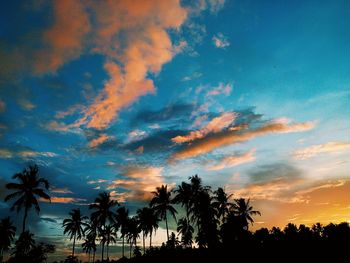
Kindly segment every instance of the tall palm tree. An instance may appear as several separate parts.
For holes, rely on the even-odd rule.
[[[115,238],[117,234],[116,233],[115,229],[113,225],[107,225],[104,230],[103,233],[105,241],[106,247],[107,261],[109,261],[109,244],[117,243],[116,242],[116,238]]]
[[[64,230],[64,234],[69,234],[70,236],[70,241],[73,237],[72,257],[74,257],[75,251],[75,241],[81,239],[84,234],[84,230],[83,227],[86,227],[88,224],[83,221],[89,218],[87,217],[82,215],[80,211],[80,209],[73,209],[70,213],[69,211],[70,218],[64,219],[63,224]]]
[[[106,226],[107,223],[112,224],[114,223],[115,213],[113,212],[113,208],[118,205],[119,205],[117,201],[112,199],[109,192],[103,192],[98,195],[98,196],[93,204],[90,204],[89,208],[97,211],[94,211],[91,215],[92,219],[97,221],[98,222],[99,230],[103,232],[105,230]],[[103,262],[104,256],[104,242],[101,242],[102,247],[101,254],[101,259]]]
[[[26,257],[31,250],[35,247],[35,241],[33,238],[34,234],[33,234],[28,231],[26,231],[21,233],[18,239],[15,243],[15,250],[13,254],[15,255],[15,258],[20,259],[26,258]],[[20,262],[22,261],[17,261]]]
[[[250,199],[247,200],[243,198],[239,198],[241,199],[236,199],[234,200],[233,209],[234,214],[239,217],[242,223],[245,230],[248,230],[249,224],[254,222],[252,216],[259,215],[261,216],[261,213],[259,211],[255,210],[253,210],[253,208],[250,204]]]
[[[167,215],[168,210],[176,222],[176,213],[177,213],[176,209],[172,206],[171,192],[167,190],[167,185],[162,185],[161,187],[157,187],[155,191],[151,193],[155,196],[151,199],[150,205],[155,211],[157,215],[161,220],[165,220],[167,233],[167,240],[169,240],[168,220]]]
[[[122,240],[122,257],[124,257],[125,239],[125,238],[127,234],[127,229],[129,218],[128,214],[128,210],[124,207],[121,207],[117,209],[117,211],[115,217],[116,224],[118,229],[120,229]]]
[[[7,183],[6,188],[14,192],[5,197],[5,201],[8,201],[12,199],[17,198],[13,204],[11,208],[12,211],[15,210],[18,212],[24,207],[24,214],[22,228],[22,234],[25,230],[26,222],[29,211],[33,205],[38,214],[40,211],[40,207],[38,202],[37,197],[42,198],[46,200],[50,200],[50,196],[44,191],[49,189],[49,184],[47,180],[43,178],[39,177],[39,170],[37,164],[25,169],[20,173],[15,174],[12,178],[17,179],[20,183]]]
[[[86,237],[86,242],[88,239],[88,246],[92,247],[93,255],[93,262],[95,261],[96,245],[96,241],[98,229],[97,230],[98,226],[97,221],[95,220],[90,219],[89,223],[87,223],[87,225],[84,230],[84,233]],[[90,254],[90,251],[89,252]]]
[[[3,257],[3,253],[9,249],[10,248],[14,238],[16,230],[16,228],[13,224],[9,217],[7,217],[0,220],[0,262],[2,262]]]
[[[150,207],[144,207],[142,208],[137,210],[137,215],[139,223],[139,227],[142,232],[143,236],[143,253],[145,253],[145,239],[148,234],[150,234],[150,245],[151,247],[151,243],[153,230],[158,228],[158,222],[159,220],[156,215],[154,210]]]
[[[127,236],[126,234],[127,239],[130,244],[130,257],[131,259],[132,248],[134,244],[136,248],[136,242],[140,232],[139,223],[137,219],[137,217],[133,217],[128,220],[127,229]]]
[[[178,185],[177,189],[174,190],[175,194],[174,200],[173,198],[174,203],[180,204],[185,208],[187,220],[189,219],[189,217],[191,201],[193,193],[191,187],[191,185],[185,182],[182,182],[181,185]]]
[[[220,187],[215,191],[214,192],[214,200],[212,203],[212,204],[217,210],[218,214],[218,218],[222,220],[225,218],[229,211],[230,207],[232,207],[233,204],[229,202],[229,200],[232,196],[232,194],[228,195],[224,190],[224,189]]]
[[[191,247],[192,243],[192,238],[194,230],[189,221],[188,218],[182,218],[178,221],[178,225],[177,230],[182,237],[181,236],[181,240],[184,246],[189,247]]]
[[[90,263],[91,255],[91,251],[93,251],[93,254],[96,250],[96,244],[95,239],[92,238],[92,236],[87,235],[86,238],[82,244],[83,252],[84,250],[87,254],[88,252],[88,260]],[[93,261],[94,263],[94,258]]]

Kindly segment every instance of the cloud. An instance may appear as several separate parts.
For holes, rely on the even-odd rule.
[[[151,192],[155,190],[155,188],[165,183],[162,174],[163,167],[157,167],[149,166],[145,167],[139,166],[129,166],[123,168],[122,171],[123,177],[126,179],[118,179],[113,181],[107,188],[109,190],[123,189],[127,191],[121,194],[126,200],[133,201],[146,201],[151,200],[152,196]]]
[[[21,97],[17,99],[17,102],[20,107],[24,110],[29,110],[27,111],[34,109],[36,106],[26,98],[22,97]]]
[[[0,113],[5,111],[6,109],[6,105],[4,101],[0,100]]]
[[[128,137],[128,141],[131,142],[135,141],[139,141],[139,140],[144,138],[147,137],[147,132],[142,130],[137,129],[135,130],[131,130],[133,131],[129,132]]]
[[[52,193],[66,194],[70,194],[73,192],[71,191],[67,188],[54,188],[50,190]]]
[[[319,154],[330,153],[334,153],[348,151],[350,150],[350,142],[329,142],[325,144],[313,145],[309,147],[299,150],[295,151],[293,154],[294,158],[298,160],[304,160],[315,156]]]
[[[87,200],[82,198],[68,197],[63,197],[51,196],[51,204],[52,203],[65,203],[78,204]],[[40,199],[40,201],[45,202],[50,202],[49,200],[44,199]]]
[[[231,94],[232,90],[232,84],[230,83],[225,84],[220,82],[218,86],[213,88],[212,90],[207,92],[206,96],[208,97],[210,96],[214,96],[218,95],[223,94],[227,96],[229,96]]]
[[[183,77],[182,80],[183,81],[190,81],[194,79],[200,78],[203,74],[200,72],[195,72],[191,74],[191,75]]]
[[[188,135],[182,136],[177,136],[173,138],[172,139],[173,142],[178,143],[190,142],[196,140],[203,138],[209,134],[212,133],[217,133],[221,131],[225,128],[232,124],[235,119],[237,115],[236,113],[232,112],[226,112],[221,115],[221,116],[213,118],[210,122],[201,129],[199,130],[190,132]]]
[[[91,148],[94,148],[100,145],[101,144],[102,144],[111,138],[111,137],[106,134],[100,134],[99,137],[96,138],[90,141],[88,146]]]
[[[229,145],[236,143],[247,141],[257,137],[269,134],[273,134],[299,132],[306,131],[314,128],[315,124],[312,122],[290,124],[271,122],[260,127],[250,130],[239,133],[235,131],[226,130],[220,133],[205,137],[196,141],[180,150],[176,152],[170,157],[169,161],[172,162],[178,160],[194,157],[203,154],[213,151],[217,148]]]
[[[232,167],[242,164],[254,161],[255,159],[254,152],[255,154],[255,149],[252,150],[247,152],[241,155],[238,155],[228,156],[224,158],[215,164],[213,164],[207,167],[207,170],[214,170],[214,171]]]
[[[5,148],[0,148],[0,158],[7,159],[12,158],[16,158],[14,157],[25,159],[39,157],[45,157],[50,158],[55,157],[58,155],[56,153],[50,152],[40,152],[29,149],[25,149],[23,147],[19,147],[24,149],[13,150],[12,150]]]
[[[54,21],[52,27],[43,33],[43,37],[44,49],[39,51],[37,54],[35,64],[35,69],[36,73],[54,72],[65,63],[71,60],[78,58],[84,49],[84,39],[86,35],[91,29],[87,10],[82,1],[68,0],[58,0],[53,2],[53,7]]]
[[[215,47],[223,49],[229,46],[230,46],[230,42],[228,41],[227,37],[225,37],[222,33],[218,33],[218,34],[213,36],[212,40],[214,45],[215,45]]]

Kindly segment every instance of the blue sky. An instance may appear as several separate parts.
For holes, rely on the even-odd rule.
[[[47,229],[51,236],[61,235],[60,222],[72,207],[85,209],[100,191],[107,190],[133,211],[149,199],[149,191],[161,184],[175,185],[192,175],[199,174],[205,182],[215,187],[222,186],[236,196],[251,197],[254,205],[263,213],[254,227],[277,225],[282,226],[292,219],[298,223],[347,221],[349,212],[350,103],[350,53],[349,44],[350,6],[348,1],[249,1],[200,0],[196,1],[146,1],[142,3],[130,1],[112,2],[57,1],[47,2],[15,1],[3,3],[0,14],[0,157],[2,186],[17,172],[32,163],[38,163],[42,175],[51,181],[53,204],[43,204],[41,219],[35,223],[36,215],[31,213],[31,229]],[[8,204],[0,202],[0,214],[8,214]],[[1,187],[0,196],[4,197],[6,190]]]

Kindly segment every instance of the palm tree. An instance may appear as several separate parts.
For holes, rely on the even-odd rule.
[[[107,225],[104,230],[103,233],[105,241],[106,247],[107,261],[109,261],[109,244],[117,243],[116,242],[116,238],[115,240],[116,233],[115,229],[113,225]]]
[[[190,224],[189,220],[186,218],[181,218],[178,222],[178,224],[177,231],[182,235],[181,240],[184,246],[189,247],[191,247],[192,243],[192,237],[194,230],[194,229]]]
[[[252,217],[252,216],[259,215],[261,216],[261,213],[259,211],[253,210],[253,208],[250,204],[250,199],[247,200],[243,198],[239,198],[241,199],[235,199],[235,201],[233,205],[233,211],[235,215],[239,217],[242,223],[245,230],[249,230],[248,229],[250,222],[252,225],[254,221]]]
[[[177,212],[175,208],[172,206],[171,193],[171,192],[167,190],[167,185],[162,185],[161,187],[157,187],[155,191],[151,193],[155,196],[151,199],[150,205],[155,211],[157,215],[161,220],[165,220],[167,233],[167,240],[169,240],[169,234],[168,225],[167,212],[169,211],[170,213],[173,217],[176,222],[176,216],[175,216]]]
[[[85,233],[86,237],[85,243],[88,239],[88,246],[93,248],[91,248],[93,252],[93,263],[95,260],[96,247],[97,229],[97,222],[93,220],[90,219],[89,223],[87,223],[87,225],[84,230],[84,235]],[[89,253],[90,255],[90,250]],[[87,251],[86,249],[85,251]],[[90,259],[90,256],[89,257]]]
[[[81,239],[84,234],[83,226],[85,228],[88,224],[84,222],[88,217],[82,215],[80,211],[80,209],[74,209],[69,213],[70,217],[71,218],[64,219],[63,224],[64,230],[64,234],[68,233],[70,236],[70,241],[73,237],[72,257],[74,257],[75,249],[75,245],[76,239]]]
[[[107,223],[113,224],[114,223],[115,213],[113,212],[113,208],[118,205],[119,205],[117,201],[112,199],[111,200],[110,193],[105,192],[101,192],[98,196],[93,204],[90,204],[89,208],[96,211],[91,214],[91,216],[92,220],[96,220],[98,222],[99,230],[103,232],[105,230],[106,224]],[[104,242],[101,242],[102,247],[101,256],[101,261],[103,261],[104,257]]]
[[[1,219],[0,224],[0,262],[2,262],[3,257],[3,253],[9,249],[10,248],[14,238],[16,230],[16,228],[13,224],[9,217],[8,217]]]
[[[125,239],[126,234],[127,236],[127,227],[129,219],[128,212],[128,211],[125,207],[121,207],[117,209],[117,211],[115,217],[116,224],[118,229],[120,228],[121,235],[122,239],[122,257],[124,257]]]
[[[145,238],[149,233],[150,235],[150,246],[151,248],[151,243],[153,230],[158,228],[158,221],[159,221],[153,209],[149,207],[145,207],[137,210],[137,215],[139,222],[139,227],[143,234],[143,253],[145,253]]]
[[[92,240],[92,236],[87,235],[86,238],[82,244],[83,252],[84,250],[87,254],[88,252],[88,259],[90,263],[91,256],[91,252],[92,250],[95,254],[96,249],[96,245],[95,238],[93,239]],[[94,258],[93,261],[94,263]]]
[[[24,231],[26,232],[22,232],[18,239],[15,243],[15,250],[13,254],[15,255],[15,258],[20,259],[21,259],[25,258],[28,254],[35,246],[35,241],[33,238],[34,234],[33,234],[28,231]],[[20,260],[17,261],[20,262]]]
[[[134,244],[136,248],[136,242],[140,232],[139,223],[136,217],[133,217],[129,219],[127,225],[127,236],[126,234],[127,239],[130,244],[130,257],[131,259],[132,247]]]
[[[182,182],[181,185],[178,185],[177,189],[174,190],[175,194],[176,194],[173,200],[174,202],[175,203],[180,204],[185,208],[187,220],[189,219],[189,217],[191,201],[193,193],[191,187],[191,185],[185,182]]]
[[[8,183],[6,186],[7,189],[15,191],[5,197],[5,201],[8,201],[12,199],[17,198],[17,199],[13,204],[11,208],[12,211],[15,210],[18,212],[24,207],[24,214],[22,228],[22,234],[25,230],[26,222],[29,210],[33,205],[38,214],[40,211],[40,207],[38,202],[37,197],[42,198],[46,200],[50,200],[50,196],[44,191],[49,189],[49,184],[46,179],[42,178],[38,175],[39,170],[37,165],[33,165],[19,173],[15,174],[12,178],[14,179],[18,179],[19,183]],[[44,188],[40,187],[43,186]]]
[[[232,193],[231,195],[227,195],[223,188],[219,187],[215,192],[214,190],[214,200],[212,204],[217,210],[218,214],[218,218],[223,220],[225,218],[229,211],[230,207],[232,207],[232,202],[231,204],[228,200],[232,197]]]

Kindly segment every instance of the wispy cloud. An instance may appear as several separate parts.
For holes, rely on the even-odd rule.
[[[97,146],[102,144],[112,138],[113,137],[111,137],[106,134],[101,134],[96,138],[94,139],[89,142],[89,146],[90,148],[94,148],[97,147]]]
[[[253,149],[243,154],[239,155],[228,156],[224,158],[218,162],[214,164],[209,165],[207,168],[209,170],[214,170],[214,171],[232,167],[240,165],[246,163],[254,161],[256,159],[254,155],[255,151],[255,149]]]
[[[50,152],[40,152],[28,149],[24,150],[13,150],[4,148],[0,148],[0,158],[8,159],[9,158],[16,158],[14,157],[25,159],[39,157],[45,157],[50,158],[55,157],[58,155],[56,153]]]
[[[190,142],[196,140],[203,138],[207,135],[211,133],[216,133],[221,131],[225,128],[231,125],[234,121],[237,115],[236,113],[232,112],[226,112],[224,113],[218,117],[213,118],[210,122],[201,129],[199,130],[190,132],[188,135],[181,136],[177,136],[173,138],[172,139],[173,142],[178,143]]]
[[[212,39],[214,45],[218,48],[222,48],[222,49],[227,47],[230,46],[230,42],[228,41],[227,37],[226,37],[221,33],[217,33],[219,34],[214,35]]]
[[[206,94],[207,97],[212,96],[220,95],[223,94],[227,96],[231,94],[232,90],[232,84],[230,83],[225,84],[220,82],[218,86],[214,87],[209,91]]]
[[[350,150],[350,142],[346,141],[347,142],[329,142],[325,144],[312,145],[312,146],[299,150],[298,150],[293,153],[294,158],[299,160],[303,160],[316,156],[320,154],[329,153],[334,153],[348,151]]]
[[[235,130],[231,131],[229,129],[224,132],[218,134],[213,136],[203,138],[174,153],[169,160],[170,162],[174,161],[193,157],[210,152],[217,148],[229,145],[235,143],[247,141],[257,137],[273,133],[277,134],[282,133],[303,132],[314,128],[315,124],[312,122],[289,124],[273,122],[270,122],[258,128],[238,133]]]

